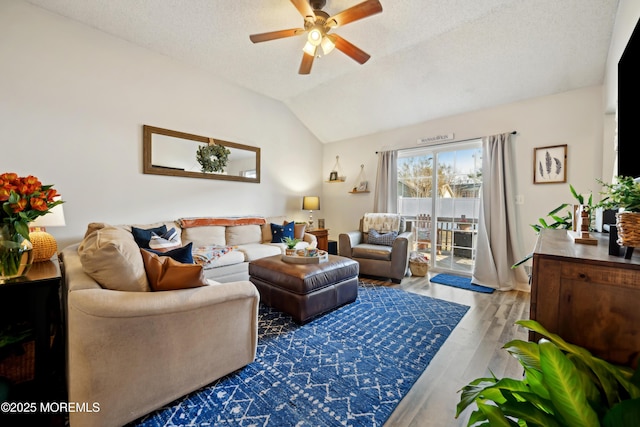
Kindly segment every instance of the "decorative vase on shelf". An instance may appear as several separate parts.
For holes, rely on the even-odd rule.
[[[0,285],[14,279],[21,277],[27,274],[32,264],[33,256],[33,248],[31,242],[18,233],[13,226],[6,224],[0,228]]]

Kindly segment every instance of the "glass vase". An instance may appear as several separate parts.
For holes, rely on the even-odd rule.
[[[4,283],[23,276],[27,274],[32,264],[33,256],[33,247],[30,241],[18,234],[13,226],[6,224],[0,228],[0,284]]]

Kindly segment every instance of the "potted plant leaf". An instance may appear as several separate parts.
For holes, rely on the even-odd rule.
[[[295,247],[300,241],[300,239],[294,238],[285,237],[281,240],[286,244],[287,247],[285,251],[286,256],[287,255],[293,255],[295,252]]]
[[[627,247],[640,247],[640,182],[636,179],[626,176],[618,176],[613,183],[606,183],[599,180],[597,181],[604,186],[601,194],[605,197],[598,203],[598,207],[606,209],[617,209],[621,210],[616,214],[616,223],[618,230],[618,244]]]
[[[461,389],[461,397],[457,407],[456,418],[467,408],[475,403],[478,409],[471,414],[468,426],[524,426],[566,427],[571,426],[592,427],[618,427],[637,426],[640,419],[640,374],[638,370],[614,365],[594,356],[585,348],[565,342],[560,336],[551,333],[534,320],[519,320],[517,324],[537,333],[544,337],[538,343],[514,340],[507,343],[502,347],[518,360],[524,369],[524,377],[520,379],[489,377],[476,379]]]

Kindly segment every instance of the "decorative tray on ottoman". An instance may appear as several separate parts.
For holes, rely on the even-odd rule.
[[[319,250],[315,255],[297,255],[299,254],[290,255],[282,254],[282,261],[289,263],[300,264],[317,264],[322,263],[328,261],[328,252]]]

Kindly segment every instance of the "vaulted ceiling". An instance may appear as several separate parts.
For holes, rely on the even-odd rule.
[[[298,75],[305,35],[254,44],[249,40],[249,34],[303,27],[303,17],[289,0],[195,0],[183,1],[147,0],[26,0],[35,5],[78,21],[125,40],[208,71],[213,75],[281,101],[323,142],[333,142],[410,125],[437,118],[603,83],[618,0],[381,0],[383,12],[333,30],[372,56],[363,66],[337,50],[315,60],[310,75]],[[324,11],[332,15],[357,4],[363,0],[327,0]]]

